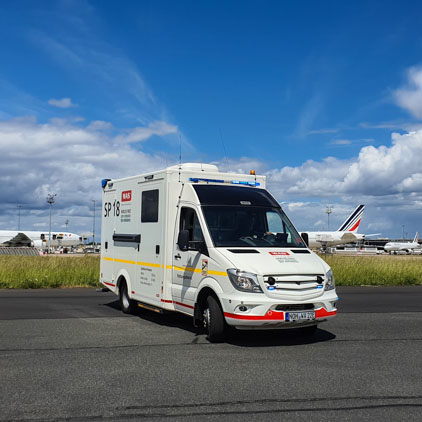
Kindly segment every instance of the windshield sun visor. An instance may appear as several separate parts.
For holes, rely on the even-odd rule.
[[[246,206],[250,205],[254,206],[275,207],[279,208],[280,206],[276,200],[264,189],[260,189],[247,187],[233,186],[205,185],[193,185],[194,188],[198,196],[201,205],[242,205]]]

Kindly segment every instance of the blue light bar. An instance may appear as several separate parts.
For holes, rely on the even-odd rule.
[[[112,180],[110,179],[102,179],[101,184],[102,188],[104,189],[107,185],[108,181]]]
[[[236,184],[250,186],[260,186],[260,184],[259,182],[249,181],[240,181],[235,180],[231,181],[232,184]]]
[[[202,182],[219,183],[225,183],[225,181],[220,179],[214,179],[196,178],[190,178],[189,180],[196,183],[198,182]]]
[[[239,181],[237,180],[227,181],[220,179],[216,179],[196,178],[190,178],[189,181],[196,183],[200,182],[213,183],[223,183],[240,185],[256,187],[261,185],[259,182],[251,181]]]

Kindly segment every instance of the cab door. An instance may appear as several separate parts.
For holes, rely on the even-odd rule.
[[[202,229],[195,208],[188,206],[182,206],[179,212],[178,219],[178,225],[179,229],[176,232],[173,249],[173,265],[172,288],[172,296],[175,308],[185,312],[193,313],[194,301],[196,290],[202,279],[207,274],[208,268],[208,255]],[[182,230],[187,230],[189,233],[189,240],[190,248],[186,251],[181,251],[177,244],[178,238],[178,233]]]

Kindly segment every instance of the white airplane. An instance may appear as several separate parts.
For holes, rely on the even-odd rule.
[[[49,247],[49,232],[33,231],[14,231],[0,230],[0,246],[30,246],[39,249],[44,249]],[[75,246],[82,243],[82,239],[79,235],[67,232],[51,232],[51,247],[63,246],[64,247]]]
[[[403,251],[409,253],[409,254],[416,249],[422,249],[422,245],[418,243],[418,233],[416,233],[415,237],[413,241],[414,242],[389,242],[384,246],[384,250],[390,253],[396,253],[400,251]]]
[[[366,238],[364,234],[358,234],[357,231],[361,221],[365,206],[361,204],[351,214],[339,228],[337,231],[306,232],[300,233],[303,235],[307,235],[310,248],[317,248],[331,246],[353,242]]]

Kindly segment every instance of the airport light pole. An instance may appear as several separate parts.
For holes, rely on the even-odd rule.
[[[332,208],[331,206],[327,206],[326,211],[325,211],[327,214],[327,231],[329,231],[329,217],[332,212]]]
[[[17,206],[18,210],[18,232],[20,229],[20,216],[22,205],[19,205]]]
[[[95,199],[90,201],[94,202],[93,203],[93,248],[95,251],[95,213],[96,201]]]
[[[54,199],[57,194],[48,194],[47,198],[47,202],[49,205],[49,246],[48,253],[50,253],[51,249],[51,218],[52,206],[55,202],[55,199]]]
[[[65,227],[67,233],[67,231],[69,222],[68,218],[65,222]]]
[[[404,231],[405,225],[402,225],[402,235],[403,241],[405,238],[405,232]]]

